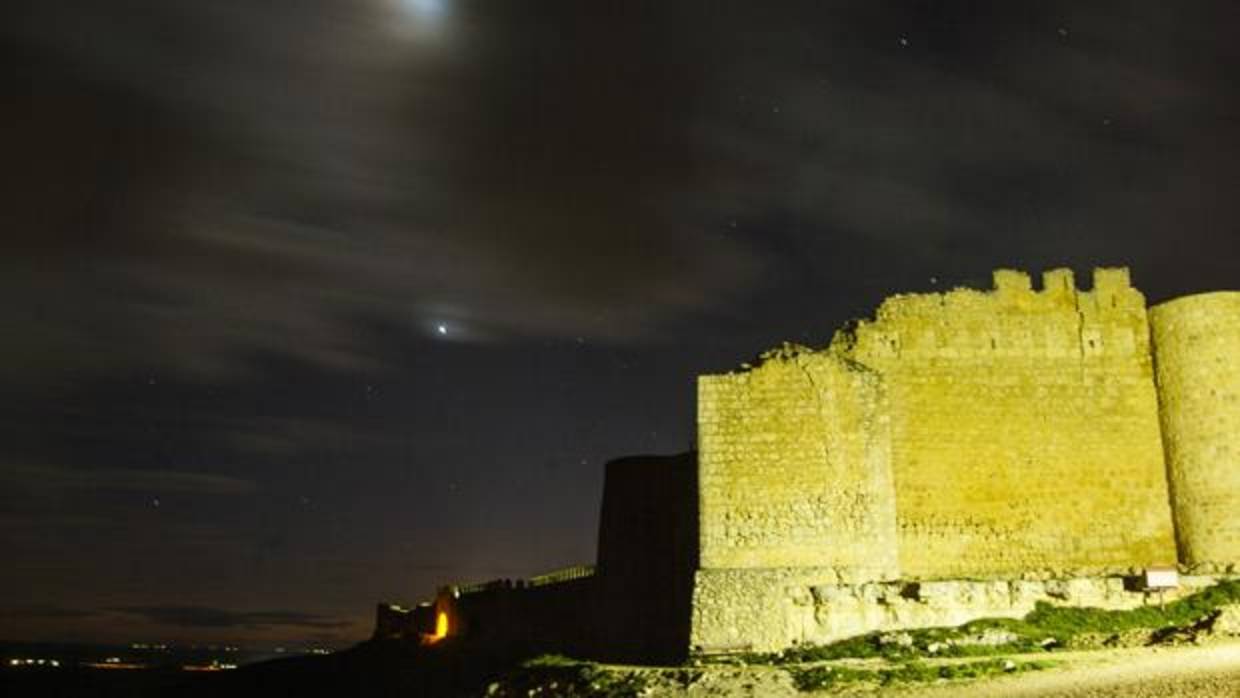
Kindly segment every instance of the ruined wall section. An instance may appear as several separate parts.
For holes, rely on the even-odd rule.
[[[700,377],[698,385],[700,559],[702,569],[793,567],[827,568],[847,579],[856,581],[897,577],[894,503],[881,381],[875,373],[833,355],[789,347],[767,354],[760,365],[750,371]]]
[[[1128,586],[1123,577],[1074,577],[1051,579],[971,579],[843,584],[825,581],[813,570],[783,568],[763,570],[719,570],[703,580],[702,596],[713,598],[727,594],[731,602],[721,610],[725,621],[706,624],[695,623],[692,641],[694,648],[702,652],[747,651],[772,652],[799,645],[830,643],[876,631],[887,632],[916,628],[955,626],[981,618],[1022,618],[1041,605],[1127,610],[1158,604],[1157,596]],[[1179,589],[1167,592],[1168,602],[1215,584],[1215,577],[1183,576]]]
[[[1164,441],[1181,562],[1194,568],[1222,572],[1234,571],[1240,560],[1240,292],[1218,292],[1184,297],[1155,307],[1149,312],[1153,334]]]
[[[1042,290],[1034,291],[1026,273],[997,270],[993,292],[958,289],[945,294],[899,295],[886,300],[873,320],[837,335],[831,349],[881,373],[891,409],[892,467],[896,490],[900,569],[908,578],[999,577],[1042,572],[1060,576],[1118,571],[1176,561],[1163,458],[1144,297],[1130,286],[1126,269],[1097,269],[1092,292],[1077,291],[1070,269],[1046,272]]]

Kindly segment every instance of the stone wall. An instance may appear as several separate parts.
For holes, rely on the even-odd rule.
[[[611,461],[607,464],[598,538],[597,585],[601,607],[600,618],[610,639],[605,658],[615,661],[667,662],[683,659],[687,650],[693,575],[698,566],[697,457],[693,452],[670,456],[636,456]]]
[[[761,570],[704,570],[699,573],[691,641],[695,650],[707,653],[735,651],[776,651],[794,644],[823,644],[871,632],[958,625],[980,618],[1020,618],[1031,612],[1039,601],[1055,605],[1124,610],[1162,602],[1157,595],[1129,588],[1122,577],[971,580],[965,579],[916,582],[888,582],[842,583],[828,570],[808,568],[773,568]],[[1204,589],[1217,581],[1209,577],[1182,577],[1180,588],[1167,593],[1166,601]]]
[[[449,637],[462,637],[472,645],[506,656],[533,656],[543,653],[561,653],[576,656],[598,656],[611,645],[597,576],[538,586],[526,585],[520,582],[512,584],[489,584],[485,588],[462,592],[447,587],[435,601],[435,609],[449,615]]]
[[[636,456],[610,461],[606,466],[599,530],[597,565],[576,567],[529,578],[443,588],[433,607],[449,614],[449,635],[501,655],[517,657],[549,652],[610,661],[671,662],[683,660],[689,648],[690,601],[693,587],[693,573],[698,564],[697,459],[693,452],[667,456]],[[375,637],[408,636],[410,624],[381,604]]]
[[[1220,292],[1183,297],[1153,308],[1150,315],[1154,338],[1163,433],[1178,543],[1182,562],[1195,568],[1220,571],[1233,570],[1240,561],[1240,292]]]
[[[882,391],[877,374],[834,355],[789,347],[766,355],[759,366],[746,372],[700,377],[698,387],[700,562],[702,568],[820,567],[833,569],[853,580],[897,577],[894,507]]]
[[[905,578],[1008,577],[1034,570],[1066,575],[1120,573],[1135,567],[1175,564],[1176,554],[1170,516],[1144,297],[1129,285],[1127,270],[1099,269],[1090,292],[1077,291],[1070,270],[1046,272],[1041,290],[1034,290],[1027,274],[1004,270],[996,272],[994,291],[959,289],[943,294],[896,295],[882,304],[874,319],[837,335],[831,350],[879,372],[885,385],[891,414],[892,466],[896,495],[899,565]]]
[[[676,660],[686,651],[776,650],[797,642],[824,643],[871,631],[958,624],[977,617],[1024,616],[1038,602],[1132,609],[1150,598],[1125,588],[1122,575],[1179,562],[1202,574],[1235,573],[1240,555],[1240,293],[1203,294],[1165,303],[1149,312],[1123,269],[1099,269],[1090,291],[1079,291],[1069,270],[1047,271],[1038,291],[1023,272],[997,271],[994,289],[892,296],[873,319],[841,331],[825,350],[785,345],[738,372],[698,378],[698,454],[633,457],[608,464],[600,523],[598,566],[587,575],[449,588],[432,607],[451,616],[450,634],[511,654],[553,652],[635,661]],[[382,606],[377,613],[376,637],[400,637],[428,624],[422,610]],[[1188,593],[1209,579],[1188,576],[1180,592]]]
[[[1047,271],[1039,291],[1024,272],[999,270],[992,290],[892,296],[870,320],[838,333],[829,348],[817,351],[789,346],[767,353],[752,369],[698,379],[700,563],[694,587],[692,641],[703,648],[778,647],[793,641],[825,641],[872,629],[920,623],[952,623],[992,613],[1017,615],[1032,608],[1029,593],[1005,606],[971,592],[953,617],[950,603],[929,600],[910,606],[888,601],[858,605],[822,600],[839,588],[860,589],[885,580],[995,580],[1001,586],[1030,575],[1053,579],[1113,576],[1177,562],[1144,296],[1129,284],[1127,269],[1098,269],[1090,291],[1078,291],[1071,270]]]

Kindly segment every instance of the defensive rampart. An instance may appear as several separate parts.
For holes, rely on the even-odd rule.
[[[1069,269],[1045,273],[1042,291],[1033,290],[1027,274],[1003,270],[996,272],[994,291],[959,289],[944,294],[894,295],[881,306],[875,319],[838,335],[831,348],[881,374],[888,393],[901,572],[908,578],[1005,577],[1034,571],[1065,575],[1120,573],[1134,567],[1175,564],[1176,553],[1170,517],[1144,297],[1129,284],[1127,270],[1097,269],[1092,291],[1077,291]]]
[[[1156,355],[1163,433],[1177,535],[1182,561],[1195,569],[1214,572],[1233,571],[1240,560],[1240,292],[1218,292],[1184,297],[1157,306],[1150,311]]]
[[[1122,269],[1098,269],[1090,291],[1077,290],[1071,270],[1047,271],[1038,290],[1023,272],[997,270],[993,289],[892,296],[871,319],[839,332],[826,350],[785,349],[765,354],[755,368],[699,379],[701,562],[694,590],[693,643],[702,650],[773,649],[795,642],[822,642],[874,629],[957,622],[983,614],[1020,615],[1036,600],[1065,601],[1055,584],[1096,591],[1083,595],[1111,607],[1126,607],[1143,599],[1123,589],[1122,577],[1145,568],[1174,566],[1177,560],[1145,301]],[[918,598],[920,588],[953,590]]]
[[[698,378],[698,453],[622,459],[608,463],[600,522],[597,566],[532,580],[446,588],[433,605],[379,608],[375,637],[435,636],[443,614],[452,634],[513,655],[543,650],[638,662],[677,659],[687,651],[774,650],[799,642],[827,642],[875,630],[958,624],[982,616],[1022,616],[1040,602],[1122,609],[1149,603],[1153,597],[1138,573],[1158,569],[1145,580],[1163,579],[1178,563],[1181,594],[1238,571],[1240,547],[1240,291],[1180,298],[1149,310],[1124,269],[1095,269],[1091,290],[1078,290],[1070,270],[1047,271],[1038,290],[1024,272],[997,270],[993,289],[892,296],[868,319],[837,333],[828,347],[816,350],[784,344],[736,372]]]
[[[599,527],[597,565],[574,567],[525,579],[506,579],[474,584],[444,586],[434,601],[409,608],[387,604],[378,606],[375,639],[401,638],[429,642],[458,638],[500,656],[515,658],[550,652],[615,661],[669,662],[684,659],[689,647],[690,600],[698,561],[697,460],[693,452],[670,456],[634,456],[607,463]],[[443,628],[436,623],[443,614]]]
[[[863,367],[833,355],[789,348],[766,355],[761,365],[749,372],[700,377],[698,406],[701,567],[709,568],[823,567],[833,569],[855,581],[898,577],[891,474],[880,377]]]

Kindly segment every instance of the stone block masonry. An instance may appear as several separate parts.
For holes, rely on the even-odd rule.
[[[1122,577],[1075,577],[1048,579],[944,580],[917,583],[889,582],[842,583],[828,571],[805,568],[774,568],[762,570],[703,570],[698,577],[699,590],[691,642],[699,652],[776,651],[794,644],[825,644],[875,631],[956,626],[978,618],[1022,618],[1040,602],[1058,606],[1129,610],[1160,601],[1159,596],[1131,588]],[[1164,597],[1169,600],[1202,590],[1218,581],[1211,577],[1183,577],[1180,587]]]
[[[1240,558],[1240,292],[1219,292],[1185,297],[1154,307],[1150,313],[1155,349],[1163,432],[1177,535],[1183,562],[1195,570],[1233,573]]]
[[[695,577],[691,642],[700,649],[776,649],[794,642],[822,642],[872,630],[961,622],[984,615],[1020,615],[1054,593],[1029,591],[1034,583],[1104,584],[1108,594],[1079,595],[1063,601],[1123,608],[1141,597],[1110,588],[1124,575],[1175,564],[1205,573],[1232,573],[1240,555],[1240,293],[1209,294],[1166,303],[1149,314],[1126,269],[1095,269],[1091,290],[1078,290],[1070,269],[1046,271],[1039,290],[1023,271],[997,270],[993,289],[891,296],[870,319],[840,331],[825,349],[782,347],[739,372],[699,378],[700,566]],[[965,590],[911,602],[890,590],[909,586]]]
[[[886,417],[878,375],[838,356],[788,347],[766,355],[762,367],[746,373],[702,377],[699,381],[699,428],[700,565],[707,568],[825,567],[857,580],[897,577],[895,513]]]
[[[1116,573],[1132,567],[1173,564],[1176,560],[1143,295],[1129,285],[1126,269],[1096,271],[1093,292],[1076,291],[1069,269],[1047,272],[1042,291],[1033,291],[1028,275],[1008,270],[996,271],[994,291],[955,290],[945,294],[895,295],[879,308],[876,319],[837,336],[831,349],[881,373],[889,398],[901,571],[909,578],[1002,577],[1040,569],[1062,574]]]
[[[1079,290],[1069,269],[1047,271],[1038,290],[1023,271],[997,270],[992,289],[891,296],[872,318],[842,330],[821,350],[784,344],[736,372],[698,378],[698,452],[671,457],[634,457],[609,463],[602,508],[597,569],[569,578],[457,588],[414,610],[380,607],[376,637],[401,637],[428,623],[427,609],[447,613],[449,634],[510,652],[550,651],[631,661],[674,661],[690,651],[777,650],[795,643],[824,643],[871,631],[958,624],[984,616],[1022,617],[1039,602],[1126,610],[1152,601],[1130,583],[1146,570],[1179,567],[1182,594],[1240,568],[1240,292],[1210,293],[1173,300],[1149,310],[1125,269],[1096,269],[1090,290]]]

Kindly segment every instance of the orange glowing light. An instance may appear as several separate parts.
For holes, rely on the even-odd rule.
[[[437,641],[447,636],[449,628],[449,623],[448,614],[442,610],[437,613],[435,631],[432,636],[432,641]]]

